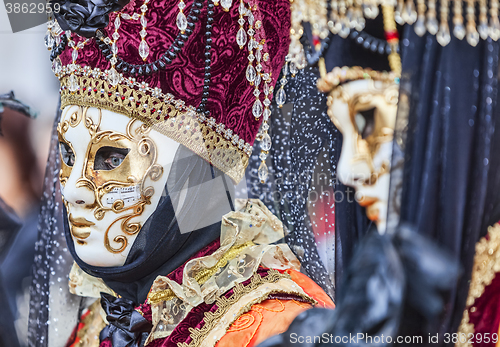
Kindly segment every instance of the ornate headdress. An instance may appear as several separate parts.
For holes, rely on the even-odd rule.
[[[224,0],[220,2],[213,0],[133,0],[118,12],[98,14],[100,8],[116,10],[116,5],[83,7],[76,3],[61,2],[60,11],[56,16],[58,22],[49,22],[49,48],[53,42],[51,59],[53,71],[60,80],[61,109],[70,104],[108,109],[140,120],[169,137],[184,145],[223,171],[235,181],[242,179],[260,124],[267,131],[273,90],[289,47],[290,9],[289,0]],[[261,146],[265,151],[271,144],[266,133]],[[64,32],[61,28],[73,30]]]

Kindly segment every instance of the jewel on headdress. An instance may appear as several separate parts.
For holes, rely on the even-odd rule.
[[[232,0],[221,0],[221,2],[220,3],[223,8],[226,12],[229,11],[229,10],[232,5]]]

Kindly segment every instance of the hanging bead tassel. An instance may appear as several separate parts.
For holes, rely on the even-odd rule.
[[[479,22],[478,29],[477,27],[480,37],[484,40],[488,39],[489,34],[488,22],[487,13],[488,12],[487,5],[487,1],[485,0],[479,0]]]
[[[500,22],[498,14],[499,2],[498,0],[491,0],[490,5],[490,21],[489,34],[492,39],[496,41],[500,38]]]
[[[449,3],[448,0],[441,0],[440,7],[440,27],[436,37],[438,42],[441,46],[446,46],[451,41],[451,37],[448,22],[449,10],[448,5],[449,7]]]
[[[427,30],[430,34],[435,35],[438,31],[439,28],[438,23],[436,16],[436,1],[434,0],[428,0],[427,22],[426,25]]]
[[[453,32],[454,36],[460,40],[461,40],[465,37],[466,31],[465,33],[465,28],[463,24],[462,7],[462,1],[460,0],[454,0],[454,5],[453,9],[454,15],[453,19],[454,27]]]
[[[418,15],[417,16],[417,20],[414,26],[414,30],[415,32],[418,36],[422,36],[426,33],[425,18],[426,9],[427,7],[425,3],[425,0],[417,0],[417,11]]]
[[[287,82],[288,66],[289,57],[288,55],[284,66],[283,67],[282,73],[282,77],[280,81],[281,86],[276,95],[276,102],[279,108],[282,108],[286,101],[286,93],[284,89],[284,85],[285,86]]]
[[[179,12],[176,19],[176,24],[181,33],[184,33],[187,27],[187,19],[183,11],[185,7],[185,3],[181,0],[178,5],[179,11]]]
[[[475,46],[478,44],[480,36],[476,28],[475,15],[475,7],[474,0],[467,0],[467,34],[466,39],[467,37],[467,41],[471,46]]]
[[[244,16],[247,12],[245,6],[243,2],[243,0],[240,0],[240,4],[238,8],[239,14],[238,25],[239,23],[239,29],[236,36],[236,41],[240,48],[241,50],[246,45],[247,41],[247,35],[245,30],[243,26],[244,26],[245,22]]]
[[[139,54],[143,60],[144,61],[146,61],[147,57],[148,57],[150,52],[149,47],[146,41],[145,42],[145,38],[147,34],[146,30],[147,26],[147,21],[145,17],[145,14],[148,8],[147,9],[147,4],[150,0],[145,0],[143,6],[142,4],[141,8],[140,22],[142,26],[142,30],[140,31],[141,41],[139,45]]]

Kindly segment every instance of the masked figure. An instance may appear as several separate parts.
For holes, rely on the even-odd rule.
[[[300,264],[286,244],[275,243],[285,237],[281,222],[258,200],[235,200],[235,185],[243,177],[258,129],[263,122],[262,149],[268,151],[267,126],[270,102],[289,43],[289,1],[222,1],[215,6],[213,1],[159,2],[138,0],[104,15],[96,5],[77,27],[73,18],[89,11],[77,11],[74,5],[62,3],[57,22],[49,22],[50,35],[55,35],[56,44],[53,48],[53,69],[61,84],[61,111],[57,129],[60,157],[59,181],[63,205],[63,228],[68,250],[75,262],[69,275],[71,292],[86,298],[100,298],[100,303],[89,299],[75,329],[67,342],[63,333],[52,328],[44,335],[30,338],[49,345],[154,346],[213,346],[252,345],[284,330],[297,314],[319,303],[321,307],[333,307],[332,301],[314,282],[299,272]],[[104,311],[104,322],[100,317],[101,306]]]
[[[321,80],[318,85],[319,89],[325,92],[329,92],[328,101],[328,115],[337,128],[342,132],[343,138],[342,149],[338,165],[337,176],[342,183],[354,187],[356,191],[356,200],[360,205],[365,207],[368,218],[376,223],[379,232],[385,232],[389,191],[391,159],[398,98],[398,86],[394,81],[395,75],[391,73],[380,73],[370,70],[364,70],[360,68],[336,68]]]

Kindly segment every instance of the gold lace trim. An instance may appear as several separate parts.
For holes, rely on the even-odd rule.
[[[488,238],[484,237],[475,245],[476,252],[474,258],[474,263],[472,271],[472,275],[466,305],[461,323],[458,330],[459,334],[467,334],[474,333],[474,325],[469,322],[469,311],[475,312],[474,304],[476,299],[480,297],[484,292],[485,288],[489,285],[495,277],[496,273],[500,271],[500,224],[496,223],[495,225],[488,228]],[[455,346],[460,347],[468,347],[472,345],[467,342],[462,342],[458,341]]]
[[[69,105],[96,107],[105,109],[137,119],[156,130],[185,146],[224,172],[236,182],[240,181],[244,175],[252,149],[252,147],[230,131],[224,129],[224,124],[216,124],[214,118],[207,119],[202,115],[198,115],[193,107],[186,107],[180,100],[174,100],[172,96],[167,96],[162,100],[149,94],[144,90],[138,90],[131,86],[120,84],[112,88],[107,81],[84,75],[77,75],[82,72],[78,69],[74,74],[60,76],[61,109]],[[78,84],[78,89],[72,93],[69,88],[70,78]]]
[[[210,268],[201,270],[194,278],[201,285],[203,284],[211,277],[221,268],[225,267],[230,260],[234,258],[239,254],[245,249],[255,244],[251,241],[249,241],[243,244],[231,247],[224,255],[221,259],[219,259],[215,266]],[[156,304],[162,301],[167,301],[177,297],[170,288],[168,289],[155,292],[150,292],[148,295],[148,304]]]
[[[219,297],[215,303],[218,307],[215,312],[206,312],[204,318],[205,324],[201,329],[197,328],[189,328],[192,340],[189,344],[185,343],[179,343],[177,347],[199,347],[203,344],[214,345],[218,341],[206,341],[209,334],[216,329],[218,324],[231,307],[246,295],[258,289],[260,286],[271,283],[276,283],[283,279],[291,280],[290,275],[270,269],[267,276],[263,277],[257,274],[253,275],[249,284],[245,286],[238,282],[233,289],[233,293],[228,299],[224,296]],[[233,315],[230,320],[224,322],[224,330],[226,331],[231,325],[235,321],[243,314],[251,310],[252,306],[265,300],[272,294],[279,293],[288,293],[298,295],[314,306],[318,302],[306,294],[302,294],[296,291],[288,291],[284,289],[276,289],[264,292],[264,294],[254,299],[239,309],[238,314]]]

